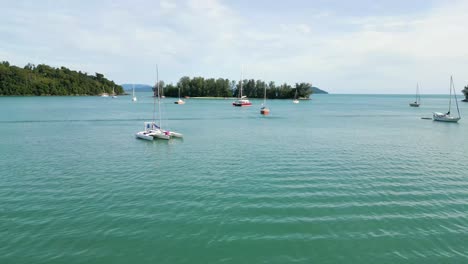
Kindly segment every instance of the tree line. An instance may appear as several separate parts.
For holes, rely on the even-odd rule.
[[[171,84],[165,85],[163,81],[160,81],[159,85],[162,94],[169,97],[178,97],[180,88],[180,96],[183,97],[240,97],[241,82],[239,81],[220,78],[216,79],[212,78],[195,77],[191,78],[184,75],[175,85]],[[249,79],[249,80],[242,80],[242,95],[251,98],[263,98],[266,89],[266,97],[270,99],[285,99],[294,98],[297,90],[297,98],[308,98],[312,93],[312,84],[306,83],[297,83],[293,86],[285,83],[277,86],[273,81],[267,82],[260,80]],[[153,90],[156,90],[154,86]]]
[[[43,64],[36,65],[28,64],[22,68],[10,64],[6,61],[0,62],[0,95],[92,95],[99,95],[103,93],[107,93],[111,94],[114,90],[116,94],[124,94],[124,88],[105,78],[103,74],[99,73],[92,75],[79,71],[74,71],[64,67],[56,68]]]

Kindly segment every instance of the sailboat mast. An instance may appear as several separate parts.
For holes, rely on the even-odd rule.
[[[158,71],[158,66],[156,67],[157,77],[157,83],[158,99],[158,106],[159,122],[159,126],[161,129],[161,105],[160,103],[161,99],[160,101],[161,96],[160,95],[160,91]]]
[[[419,84],[417,83],[416,95],[415,102],[418,103],[419,103],[418,99],[419,95]]]
[[[451,78],[451,87],[453,87],[453,90],[456,104],[457,108],[458,115],[459,119],[461,117],[459,109],[458,102],[456,95],[456,93],[452,77]]]
[[[266,86],[265,84],[264,91],[264,105],[266,105]]]
[[[242,93],[243,79],[243,68],[241,65],[241,73],[240,88],[240,99],[242,99]]]
[[[154,88],[153,99],[153,115],[152,122],[155,123],[155,119],[156,103],[156,97],[158,84],[158,79],[156,83],[156,84]],[[158,68],[156,64],[156,72],[157,80],[158,78]]]
[[[450,113],[451,109],[451,95],[452,93],[453,79],[451,75],[450,81],[450,85],[449,100],[449,106],[448,113]]]

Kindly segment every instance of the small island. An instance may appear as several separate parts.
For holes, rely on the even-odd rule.
[[[124,94],[123,87],[105,78],[103,74],[99,73],[92,75],[79,71],[74,71],[64,67],[56,68],[42,64],[37,65],[29,64],[22,68],[10,64],[6,61],[0,62],[0,96],[53,96],[100,95],[105,93],[112,94],[113,92],[117,95]]]
[[[178,97],[180,92],[180,97],[215,98],[227,98],[238,97],[240,89],[240,81],[221,78],[216,78],[193,77],[184,76],[175,84],[165,84],[164,81],[160,81],[159,85],[164,96],[171,97]],[[320,93],[324,94],[328,93],[308,83],[297,83],[293,86],[286,84],[276,85],[273,81],[267,82],[260,80],[249,79],[251,80],[243,80],[242,85],[243,95],[249,98],[264,98],[265,87],[267,99],[293,99],[297,92],[297,99],[310,99],[310,95],[314,93]],[[142,91],[154,91],[154,87],[147,85],[135,84],[135,89]],[[133,86],[132,84],[123,84],[124,90],[131,90]]]

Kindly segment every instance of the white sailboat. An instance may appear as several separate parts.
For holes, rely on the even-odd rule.
[[[161,126],[162,121],[161,112],[161,91],[159,85],[158,70],[158,66],[156,69],[157,81],[155,93],[158,93],[153,96],[154,100],[153,107],[153,118],[152,122],[144,122],[145,130],[136,133],[135,137],[142,139],[148,140],[152,140],[156,138],[168,140],[172,137],[176,137],[181,138],[184,136],[180,133],[176,132],[162,129]],[[156,98],[157,96],[158,102],[159,124],[156,124],[155,119],[155,112]]]
[[[185,101],[182,100],[180,96],[180,87],[179,85],[178,94],[178,99],[179,97],[178,101],[175,101],[174,104],[185,104]]]
[[[132,100],[133,102],[137,101],[137,97],[135,95],[135,88],[133,83],[132,88]]]
[[[243,96],[242,91],[243,93],[243,69],[241,69],[241,73],[240,88],[240,92],[238,100],[235,101],[231,104],[234,106],[240,107],[247,106],[251,106],[252,104],[247,98],[247,96]]]
[[[269,115],[270,111],[271,110],[267,107],[266,102],[266,86],[265,84],[264,91],[264,101],[260,110],[260,113],[263,115]]]
[[[419,87],[418,82],[417,84],[416,93],[416,97],[414,102],[408,104],[412,107],[418,107],[420,106],[420,102]]]
[[[453,80],[452,75],[450,79],[449,108],[447,113],[434,112],[433,115],[433,119],[434,121],[451,122],[458,122],[461,118],[457,100],[456,93],[453,82]],[[458,117],[452,116],[451,113],[451,107],[452,89],[454,94],[458,115]]]
[[[294,104],[298,104],[299,102],[299,100],[297,98],[297,87],[295,93],[295,94],[293,102]]]
[[[112,97],[113,98],[117,98],[116,94],[115,93],[114,88],[113,86]]]

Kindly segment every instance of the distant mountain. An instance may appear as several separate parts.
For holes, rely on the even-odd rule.
[[[325,91],[320,89],[317,87],[312,87],[313,94],[327,94],[329,93]]]
[[[121,84],[125,91],[132,91],[134,85],[136,91],[145,92],[152,92],[152,86],[144,84]]]

